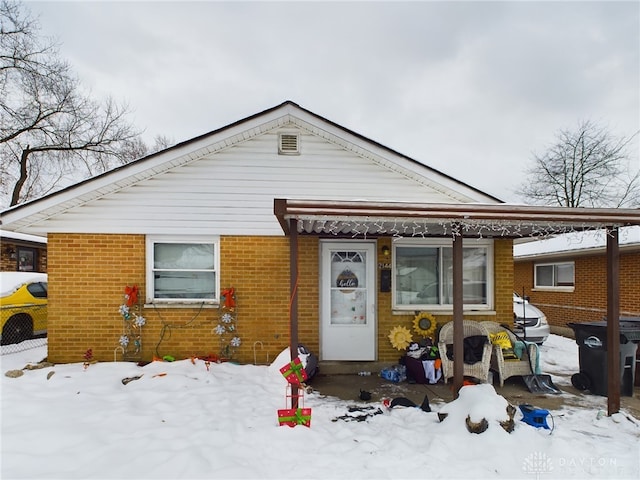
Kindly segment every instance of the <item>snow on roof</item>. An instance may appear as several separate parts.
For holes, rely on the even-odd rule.
[[[47,238],[39,236],[21,233],[3,230],[0,230],[0,237],[9,239],[26,241],[47,244]]]
[[[602,229],[582,232],[575,232],[559,235],[549,238],[521,243],[514,243],[514,258],[521,258],[563,253],[571,253],[602,249],[606,248],[606,232]],[[640,245],[640,226],[620,227],[619,234],[619,245],[622,246]]]
[[[47,282],[47,274],[34,272],[0,272],[0,297],[4,297],[10,295],[23,285],[30,282]]]

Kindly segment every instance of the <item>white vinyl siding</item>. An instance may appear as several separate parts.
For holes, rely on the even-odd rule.
[[[71,210],[45,222],[49,232],[66,231],[161,234],[256,235],[283,235],[273,211],[273,199],[277,197],[290,198],[309,198],[321,200],[348,200],[359,199],[441,203],[453,201],[451,196],[409,178],[403,174],[375,163],[368,158],[361,157],[321,138],[301,131],[301,141],[305,146],[303,155],[278,155],[278,132],[264,134],[245,142],[171,170]]]
[[[286,102],[279,106],[133,162],[17,209],[4,212],[3,223],[26,233],[44,235],[48,233],[201,234],[212,235],[283,235],[273,212],[273,198],[299,198],[323,200],[353,200],[452,203],[482,202],[497,203],[495,198],[426,166],[432,159],[419,159],[423,164],[313,114],[290,102]],[[296,156],[278,154],[280,134],[297,135],[299,152]]]

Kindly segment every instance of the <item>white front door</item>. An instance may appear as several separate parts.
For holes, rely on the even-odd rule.
[[[375,243],[355,242],[328,242],[322,242],[321,257],[322,261],[321,282],[321,360],[339,360],[370,361],[376,359],[375,258]]]

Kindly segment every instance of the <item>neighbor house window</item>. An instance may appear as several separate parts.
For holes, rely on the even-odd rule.
[[[416,310],[422,309],[433,310],[451,310],[453,302],[453,251],[451,241],[422,241],[414,239],[405,239],[394,242],[393,268],[394,274],[394,294],[393,305],[395,309]],[[487,309],[492,308],[493,290],[493,245],[491,241],[473,241],[473,246],[463,246],[463,303],[470,308]]]
[[[574,262],[567,262],[563,263],[535,264],[535,287],[542,288],[553,288],[574,287]]]
[[[37,250],[33,248],[18,247],[18,252],[17,256],[18,260],[18,270],[21,271],[30,271],[28,272],[38,271],[37,264]]]
[[[147,284],[148,300],[155,302],[214,302],[218,301],[219,279],[219,245],[218,238],[206,237],[188,237],[148,236],[147,241]]]

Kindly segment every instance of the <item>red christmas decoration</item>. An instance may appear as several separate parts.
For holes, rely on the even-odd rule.
[[[277,410],[278,418],[278,422],[280,426],[285,426],[294,427],[298,425],[303,425],[310,428],[312,409],[304,407],[304,392],[296,395],[293,395],[291,391],[291,384],[287,384],[285,395],[286,408]],[[293,408],[294,404],[298,408]]]
[[[303,367],[300,358],[296,358],[288,364],[279,369],[280,371],[285,378],[289,384],[293,384],[298,385],[302,384],[308,377],[306,370]]]
[[[235,308],[236,304],[235,299],[235,289],[232,287],[221,292],[221,295],[224,299],[224,307],[228,309],[232,309]]]
[[[138,289],[137,285],[132,285],[134,286],[126,286],[125,288],[125,292],[126,304],[129,308],[130,307],[137,303],[138,297]]]

